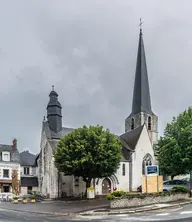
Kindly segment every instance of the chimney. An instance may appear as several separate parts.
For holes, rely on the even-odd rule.
[[[16,149],[17,149],[17,140],[15,138],[13,141],[13,148]]]

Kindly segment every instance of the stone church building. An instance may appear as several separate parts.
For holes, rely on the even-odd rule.
[[[142,176],[145,172],[145,166],[150,165],[155,163],[154,150],[154,146],[157,141],[158,132],[157,131],[158,119],[152,110],[148,77],[143,38],[142,30],[140,29],[138,50],[136,66],[135,79],[132,104],[132,110],[129,116],[125,120],[125,133],[124,133],[118,137],[122,144],[122,156],[120,165],[115,174],[108,178],[99,178],[94,181],[96,194],[97,195],[107,194],[110,190],[121,189],[127,191],[135,191],[142,183]],[[59,173],[55,167],[54,163],[53,152],[56,149],[59,139],[75,129],[64,127],[62,125],[62,107],[58,99],[58,95],[53,88],[49,95],[49,101],[47,107],[47,119],[44,118],[42,125],[42,130],[40,148],[40,152],[37,160],[39,168],[39,188],[41,193],[51,198],[56,198],[59,196],[82,196],[85,190],[85,184],[81,178],[76,178],[73,176],[64,176],[63,173]]]

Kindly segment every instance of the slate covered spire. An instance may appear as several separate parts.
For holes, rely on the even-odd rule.
[[[150,93],[148,78],[147,68],[146,61],[144,46],[142,30],[140,27],[139,42],[138,49],[137,60],[135,76],[134,91],[133,96],[132,107],[132,111],[131,115],[134,115],[141,112],[145,112],[151,114],[152,114],[151,104]]]
[[[47,118],[49,125],[50,129],[55,132],[57,133],[61,131],[62,129],[62,107],[59,101],[58,100],[58,94],[55,92],[54,87],[55,86],[52,86],[52,90],[49,95],[50,99],[48,104],[47,107]]]

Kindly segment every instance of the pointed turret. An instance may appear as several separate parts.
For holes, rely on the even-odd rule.
[[[149,114],[152,114],[151,103],[149,86],[147,69],[145,53],[143,38],[142,29],[140,29],[139,40],[138,50],[136,68],[135,78],[134,89],[132,105],[132,110],[131,115],[134,115],[141,112],[145,112]]]
[[[47,118],[49,125],[50,129],[55,132],[57,133],[61,131],[62,129],[62,108],[60,102],[58,100],[58,94],[55,92],[54,87],[55,86],[52,86],[52,90],[49,95],[50,98],[49,102],[47,106]]]

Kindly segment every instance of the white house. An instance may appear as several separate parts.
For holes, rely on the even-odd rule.
[[[14,170],[16,170],[18,179],[20,182],[20,158],[19,153],[17,149],[17,143],[16,139],[14,140],[12,145],[8,145],[0,144],[0,193],[12,193],[12,174]]]
[[[153,164],[155,161],[153,146],[157,143],[157,127],[158,118],[152,111],[146,61],[142,30],[140,30],[135,79],[131,114],[125,119],[125,133],[124,133],[118,137],[122,144],[122,157],[119,168],[115,174],[108,178],[101,178],[94,181],[97,196],[98,195],[106,194],[113,190],[120,189],[127,191],[132,191],[142,184],[142,175],[144,174],[145,166]],[[72,176],[65,176],[61,173],[58,172],[54,164],[53,153],[57,146],[59,139],[75,129],[64,127],[62,125],[62,107],[58,99],[58,95],[53,88],[49,95],[50,99],[47,108],[47,120],[44,118],[42,129],[40,149],[40,153],[37,160],[39,168],[39,188],[41,193],[51,198],[56,198],[62,196],[81,196],[85,190],[85,184],[82,180],[82,178],[76,178]]]

